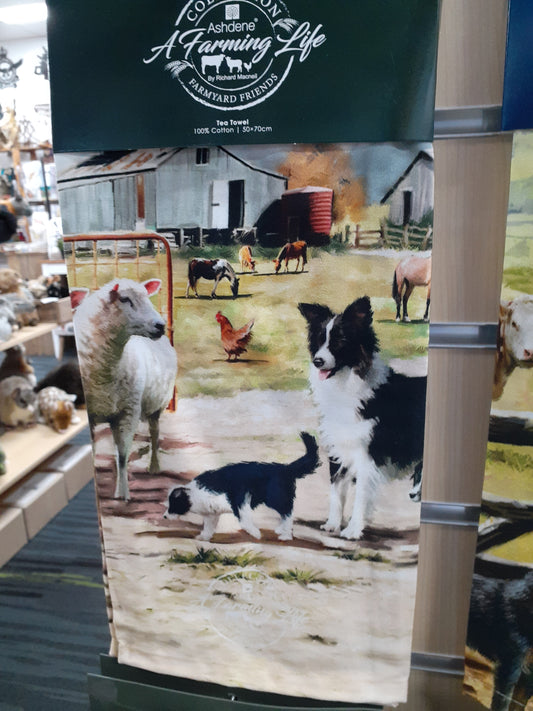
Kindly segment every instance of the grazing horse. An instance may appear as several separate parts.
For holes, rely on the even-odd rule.
[[[431,283],[431,256],[412,255],[405,258],[396,266],[393,278],[392,291],[392,295],[397,305],[396,321],[400,321],[400,313],[402,301],[402,291],[403,293],[403,322],[410,322],[407,310],[407,303],[415,286],[427,286],[427,290],[426,309],[423,317],[424,321],[428,321],[430,303]]]
[[[251,269],[252,272],[255,272],[255,268],[256,262],[253,258],[251,248],[246,245],[240,248],[238,255],[241,267],[241,271],[244,272],[246,268]]]
[[[232,293],[235,298],[238,294],[239,280],[229,262],[224,259],[217,259],[211,260],[200,258],[195,258],[190,261],[188,267],[188,282],[186,290],[186,296],[188,299],[190,287],[194,290],[196,297],[199,297],[196,286],[199,278],[214,280],[214,285],[211,294],[211,298],[215,297],[216,289],[221,279],[226,278],[229,280]]]
[[[304,241],[298,241],[285,244],[274,261],[276,275],[279,271],[283,260],[285,261],[285,271],[288,272],[288,261],[295,258],[297,261],[295,272],[297,272],[300,261],[301,258],[302,262],[302,266],[301,271],[303,272],[305,264],[307,263],[307,243]]]

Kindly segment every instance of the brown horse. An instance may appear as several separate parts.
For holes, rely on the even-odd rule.
[[[428,321],[430,304],[431,284],[431,256],[412,255],[405,258],[399,262],[395,269],[392,287],[392,295],[397,305],[396,321],[400,321],[400,315],[402,300],[402,291],[403,293],[403,317],[402,319],[405,323],[410,321],[407,310],[407,303],[415,286],[427,286],[427,290],[426,309],[423,317],[424,321]]]
[[[285,271],[288,272],[288,261],[295,258],[297,261],[295,272],[298,271],[298,268],[301,258],[302,262],[302,266],[301,271],[303,272],[304,267],[307,262],[307,243],[304,241],[298,241],[291,243],[286,243],[283,247],[274,261],[275,267],[275,273],[277,274],[280,270],[282,261],[285,261]]]

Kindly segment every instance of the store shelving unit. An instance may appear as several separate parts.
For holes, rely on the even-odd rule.
[[[0,353],[10,348],[48,334],[52,332],[58,325],[56,322],[42,322],[34,326],[25,327],[15,332],[13,336],[8,340],[0,344]]]
[[[6,431],[0,438],[0,446],[5,453],[6,473],[0,476],[0,566],[14,554],[49,520],[66,504],[72,493],[72,482],[67,482],[61,471],[51,474],[50,460],[57,454],[65,455],[65,447],[71,439],[81,432],[88,424],[86,410],[77,410],[80,422],[73,424],[63,433],[57,433],[50,427],[43,424],[33,424],[26,427]],[[9,340],[0,344],[0,352],[22,343],[27,343],[52,333],[58,325],[57,320],[23,328],[15,333]]]
[[[33,425],[25,429],[13,430],[5,433],[0,439],[0,443],[6,455],[7,467],[6,474],[0,477],[0,506],[4,494],[39,467],[41,463],[47,460],[87,426],[87,416],[85,411],[77,411],[81,423],[71,425],[65,433],[59,434],[46,425],[41,424]]]

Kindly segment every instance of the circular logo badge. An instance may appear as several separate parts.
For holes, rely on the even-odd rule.
[[[282,638],[301,629],[306,620],[306,614],[292,605],[290,598],[280,590],[280,586],[264,572],[253,567],[247,567],[230,572],[217,578],[209,585],[208,592],[201,605],[207,612],[211,626],[222,638],[237,642],[246,649],[261,650],[275,644]]]
[[[165,44],[152,48],[152,56],[144,61],[150,63],[163,53],[169,61],[165,67],[193,98],[206,106],[227,111],[242,110],[262,102],[276,91],[286,78],[295,59],[303,61],[311,50],[325,40],[318,27],[313,30],[308,22],[302,22],[290,18],[287,8],[281,0],[189,0],[177,18],[174,32]]]

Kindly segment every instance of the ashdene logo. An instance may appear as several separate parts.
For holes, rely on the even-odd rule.
[[[152,47],[150,56],[143,60],[147,65],[160,58],[167,60],[165,67],[194,99],[207,106],[222,110],[242,110],[262,102],[274,93],[287,77],[295,60],[304,63],[312,50],[326,41],[321,23],[313,28],[309,22],[291,19],[284,3],[279,0],[242,0],[238,2],[223,0],[189,0],[177,18],[174,31],[164,44]]]

